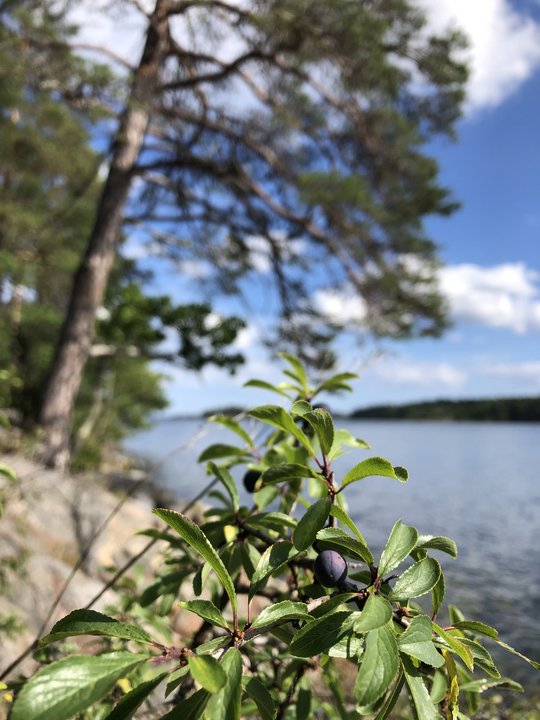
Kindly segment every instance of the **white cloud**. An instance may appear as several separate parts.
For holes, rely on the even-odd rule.
[[[540,67],[540,24],[519,10],[508,0],[420,0],[427,11],[430,23],[436,31],[443,31],[450,25],[462,29],[469,38],[470,46],[467,56],[470,60],[471,72],[468,90],[468,103],[469,111],[500,104]]]
[[[448,363],[443,362],[435,363],[407,360],[398,361],[384,361],[374,366],[371,372],[386,383],[399,385],[432,386],[451,388],[458,388],[466,382],[467,376],[463,371]]]
[[[514,380],[525,383],[532,389],[540,389],[540,361],[530,361],[528,362],[506,363],[500,363],[488,366],[483,370],[486,374],[498,377]]]
[[[314,293],[313,301],[317,310],[328,317],[332,321],[345,324],[355,322],[360,322],[366,318],[366,305],[363,299],[349,290],[342,291],[330,290],[319,290]]]
[[[507,263],[496,266],[486,267],[470,264],[463,264],[445,267],[440,272],[440,287],[450,304],[451,314],[456,321],[472,322],[488,326],[508,329],[518,334],[540,331],[540,274],[526,267],[525,263]]]

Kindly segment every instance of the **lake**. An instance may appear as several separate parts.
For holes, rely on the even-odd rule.
[[[540,424],[415,422],[401,421],[343,421],[335,422],[371,444],[371,451],[355,450],[335,462],[337,477],[366,456],[379,455],[409,470],[409,483],[402,484],[387,478],[368,478],[351,486],[346,493],[350,510],[376,557],[382,548],[394,523],[399,517],[418,528],[420,534],[445,535],[457,541],[459,554],[456,561],[436,553],[443,566],[448,589],[446,601],[458,605],[468,618],[481,620],[497,627],[503,640],[536,660],[540,660],[540,622],[536,616],[540,609]],[[215,442],[235,443],[236,436],[220,426],[192,419],[159,422],[153,428],[130,437],[125,443],[126,449],[155,464],[154,478],[180,497],[190,500],[207,481],[203,468],[196,463],[197,455],[209,444]],[[538,687],[538,673],[520,659],[494,650],[502,671],[532,689]]]

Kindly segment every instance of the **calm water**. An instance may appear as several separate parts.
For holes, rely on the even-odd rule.
[[[375,554],[382,548],[397,517],[417,527],[422,534],[445,535],[457,541],[459,553],[457,561],[436,553],[444,568],[448,590],[446,600],[459,606],[468,617],[482,620],[497,627],[503,640],[535,659],[540,660],[540,437],[540,424],[443,423],[376,421],[345,421],[340,424],[372,445],[369,454],[380,455],[409,470],[410,481],[404,485],[386,478],[370,478],[352,485],[347,492],[350,510]],[[154,477],[180,497],[191,498],[207,481],[203,468],[196,464],[197,455],[211,442],[221,441],[235,443],[235,436],[225,429],[201,421],[181,420],[160,423],[150,430],[131,437],[126,443],[126,449],[160,465]],[[503,671],[533,689],[539,686],[539,675],[523,661],[494,650]],[[356,450],[336,461],[337,476],[368,455],[366,451]]]

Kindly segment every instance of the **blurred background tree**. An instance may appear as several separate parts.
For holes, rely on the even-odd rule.
[[[365,311],[359,330],[379,336],[438,335],[445,327],[445,310],[435,282],[436,247],[423,231],[423,219],[430,214],[448,215],[457,205],[438,181],[438,164],[424,152],[426,144],[438,134],[452,135],[463,98],[467,70],[458,57],[464,40],[457,32],[440,38],[428,34],[422,13],[407,0],[350,1],[260,0],[245,8],[219,0],[158,0],[148,17],[142,57],[114,99],[106,97],[103,68],[75,58],[65,42],[70,36],[62,15],[46,2],[3,4],[4,32],[22,39],[21,47],[37,47],[55,59],[62,55],[62,73],[50,59],[43,63],[52,72],[45,88],[68,116],[73,112],[73,100],[101,94],[97,106],[119,118],[118,126],[99,126],[109,132],[107,171],[81,257],[39,413],[46,440],[45,460],[61,468],[68,462],[71,419],[85,365],[91,356],[96,314],[103,301],[124,228],[135,226],[177,262],[196,259],[210,272],[205,283],[223,292],[241,292],[243,278],[256,269],[255,254],[262,251],[273,272],[281,307],[276,329],[281,347],[292,347],[305,361],[322,368],[333,364],[329,343],[339,328],[319,311],[313,300],[315,291],[340,285],[362,300]],[[86,81],[74,80],[81,64],[86,70]],[[28,25],[23,25],[20,7],[27,7]]]

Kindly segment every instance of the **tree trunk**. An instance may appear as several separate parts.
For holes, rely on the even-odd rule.
[[[45,390],[39,416],[39,422],[44,432],[43,461],[48,465],[62,470],[67,467],[70,457],[70,432],[73,409],[80,386],[85,365],[89,357],[94,331],[96,311],[102,302],[116,251],[123,213],[133,176],[133,171],[143,144],[159,79],[159,73],[168,39],[168,8],[170,0],[157,0],[154,12],[151,17],[141,62],[134,72],[129,101],[122,115],[115,140],[109,173],[99,202],[94,225],[83,260],[75,276],[69,306]]]

